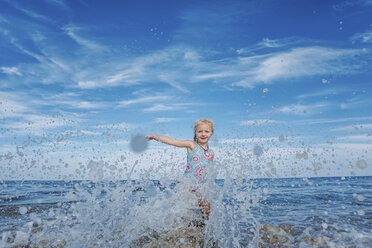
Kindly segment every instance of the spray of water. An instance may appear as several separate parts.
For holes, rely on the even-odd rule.
[[[208,219],[203,218],[198,203],[198,198],[192,191],[197,184],[182,177],[185,154],[168,148],[157,148],[147,149],[148,144],[143,135],[133,135],[128,143],[132,151],[122,151],[117,147],[82,147],[89,156],[87,160],[80,159],[76,153],[72,153],[69,149],[84,140],[86,131],[69,132],[36,140],[28,139],[13,152],[1,155],[2,161],[9,161],[10,172],[40,167],[47,178],[49,171],[57,174],[67,170],[75,172],[60,177],[64,180],[57,185],[34,184],[38,191],[60,188],[65,190],[56,193],[59,197],[48,202],[44,198],[29,205],[25,204],[8,209],[7,216],[19,216],[27,221],[1,230],[1,246],[8,247],[26,246],[33,247],[255,247],[286,246],[292,247],[321,246],[333,246],[353,244],[363,245],[369,243],[368,233],[361,231],[357,232],[347,224],[333,221],[334,215],[328,212],[327,207],[315,209],[313,214],[310,209],[302,209],[305,219],[301,221],[284,212],[298,202],[300,206],[313,206],[305,200],[293,198],[297,191],[307,196],[319,196],[317,183],[306,177],[292,181],[269,181],[281,175],[293,176],[302,175],[297,163],[307,165],[306,170],[316,173],[321,172],[326,166],[338,163],[324,160],[337,154],[336,150],[302,144],[291,137],[292,131],[285,135],[281,134],[271,139],[252,138],[249,149],[237,139],[224,139],[220,137],[218,145],[231,147],[227,149],[215,149],[216,161],[207,168],[207,183],[198,186],[198,192],[211,203],[211,213]],[[368,159],[362,157],[349,160],[349,166],[361,170],[368,168]],[[108,144],[117,140],[121,136],[112,129],[108,129],[102,132],[102,136],[109,140]],[[355,208],[355,221],[361,221],[371,211],[367,208]],[[369,205],[368,199],[361,192],[352,197],[358,206]],[[251,174],[269,178],[265,181],[250,180]],[[340,204],[335,206],[341,215],[349,207]],[[325,206],[332,206],[333,196],[327,194]],[[336,182],[346,188],[349,182],[344,178]],[[29,184],[25,184],[23,197],[30,197],[31,193],[27,195]],[[291,149],[280,149],[284,143],[292,144]],[[110,154],[110,150],[120,151],[118,155]],[[336,187],[329,188],[324,187],[328,191],[336,191]],[[74,176],[83,178],[88,180],[74,180]],[[286,172],[281,171],[285,163]],[[168,175],[179,175],[173,179]],[[337,192],[338,196],[347,193]],[[270,218],[277,218],[274,223]]]

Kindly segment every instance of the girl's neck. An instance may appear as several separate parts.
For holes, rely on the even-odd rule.
[[[203,149],[207,151],[209,149],[208,144],[208,143],[203,144],[199,143],[197,144]]]

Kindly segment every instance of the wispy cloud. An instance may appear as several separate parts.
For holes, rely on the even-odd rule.
[[[356,122],[360,123],[362,121],[372,121],[372,116],[364,116],[360,117],[355,117],[341,118],[329,119],[325,118],[321,119],[311,119],[295,121],[291,121],[292,123],[297,124],[304,124],[308,125],[319,124],[328,124],[337,123],[352,122]]]
[[[148,108],[146,108],[142,111],[147,112],[152,112],[167,111],[179,109],[180,108],[175,106],[170,105],[160,104],[155,104],[155,105]]]
[[[279,45],[270,45],[278,51],[262,51],[257,55],[252,55],[226,58],[222,60],[209,61],[205,61],[198,66],[200,72],[192,75],[192,81],[200,81],[207,80],[218,83],[225,84],[229,81],[229,85],[252,88],[262,84],[267,84],[314,76],[327,76],[335,74],[342,75],[348,75],[357,73],[361,70],[365,69],[363,65],[357,58],[358,55],[366,57],[368,52],[356,49],[340,49],[322,46],[304,46],[300,47],[301,41],[298,47],[286,48],[283,49],[278,41]],[[260,48],[268,45],[259,44]],[[283,46],[287,42],[283,41]],[[250,47],[245,51],[250,51]],[[256,49],[254,45],[252,49]],[[241,51],[242,55],[245,52]]]
[[[152,51],[146,54],[125,56],[125,49],[115,48],[115,52],[107,45],[99,43],[92,30],[87,26],[71,23],[62,27],[62,33],[53,38],[44,34],[49,32],[48,27],[39,30],[39,35],[32,34],[31,39],[39,50],[34,51],[24,47],[17,37],[8,36],[10,41],[19,51],[30,56],[38,61],[38,63],[23,64],[17,71],[21,71],[26,81],[53,83],[65,82],[68,87],[72,86],[83,90],[113,87],[126,87],[136,85],[150,85],[156,83],[163,83],[182,93],[190,94],[189,84],[209,82],[219,84],[223,87],[237,86],[242,87],[256,87],[257,85],[273,83],[283,79],[292,79],[317,75],[344,74],[352,74],[364,67],[354,56],[368,56],[368,53],[355,49],[341,49],[318,46],[303,46],[316,41],[304,41],[300,39],[292,38],[272,40],[267,38],[254,45],[238,50],[240,54],[212,60],[211,52],[179,44]],[[55,48],[61,35],[68,37],[67,42],[75,43],[75,46],[70,44],[68,54],[64,54]],[[247,55],[247,51],[253,50],[260,50],[257,55]],[[270,52],[260,48],[271,48]]]
[[[53,22],[53,20],[46,16],[40,14],[31,10],[24,8],[13,2],[12,2],[15,8],[16,8],[20,11],[24,13],[28,16],[32,18],[46,22]]]
[[[81,100],[79,101],[59,101],[55,103],[55,104],[67,106],[67,107],[75,109],[83,109],[87,110],[92,109],[103,109],[109,107],[110,105],[109,103],[101,102],[94,102]]]
[[[21,71],[20,73],[17,67],[0,67],[0,71],[3,73],[8,74],[14,74],[20,76],[22,75]]]
[[[371,142],[372,140],[372,136],[370,135],[351,135],[349,136],[340,136],[336,138],[336,142],[358,142],[362,143],[367,142]]]
[[[276,121],[269,119],[260,119],[256,120],[249,120],[241,121],[240,124],[242,126],[246,126],[261,125],[275,123]]]
[[[106,49],[105,46],[100,45],[99,43],[86,38],[83,38],[81,34],[79,32],[84,28],[72,25],[67,25],[62,28],[67,35],[77,43],[84,47],[95,51],[95,52]]]
[[[92,73],[88,73],[88,68],[84,68],[85,73],[81,73],[77,85],[80,89],[91,89],[109,87],[140,85],[159,83],[163,83],[186,94],[190,93],[187,86],[190,76],[199,64],[198,57],[193,49],[180,46],[176,47],[168,47],[164,49],[152,52],[148,54],[138,56],[124,57],[119,54],[109,54],[108,52],[103,55],[105,57],[110,55],[112,62],[108,62],[105,68],[99,68],[100,74],[97,76],[97,69],[95,64],[91,65],[91,69]]]
[[[371,44],[372,42],[372,30],[369,30],[362,33],[357,33],[353,35],[350,39],[352,42],[353,43],[358,43],[356,42]]]
[[[31,93],[27,96],[29,104],[36,107],[40,107],[51,106],[57,109],[65,109],[65,108],[69,109],[86,110],[101,109],[110,107],[114,104],[106,101],[100,101],[94,100],[96,101],[89,100],[86,96],[73,92],[69,92],[67,91],[63,93],[53,94],[47,94],[44,92],[38,91],[40,92],[35,92]]]
[[[196,104],[186,103],[169,103],[165,104],[161,103],[162,104],[155,104],[152,106],[143,110],[145,112],[152,112],[169,111],[181,110],[185,110],[190,106],[194,105]]]
[[[183,119],[179,118],[174,118],[160,117],[161,118],[156,118],[155,121],[157,123],[165,123],[179,121]]]
[[[363,6],[361,7],[370,6],[372,5],[372,1],[370,0],[345,0],[340,3],[333,5],[333,8],[338,11],[343,10],[346,8],[358,6]]]
[[[249,73],[246,78],[235,83],[235,85],[246,87],[251,87],[259,83],[271,83],[280,79],[290,79],[309,76],[320,75],[327,75],[336,73],[343,74],[349,74],[356,73],[361,66],[355,58],[356,55],[360,55],[363,51],[355,49],[339,49],[315,46],[316,47],[301,47],[295,48],[285,51],[269,54],[259,60],[255,57],[252,58],[248,57],[244,58],[249,65],[256,61],[257,65],[250,68]]]
[[[361,96],[360,96],[349,99],[346,99],[344,102],[340,103],[340,109],[344,110],[347,109],[353,109],[361,107],[370,105],[372,102],[372,101],[369,97],[365,98]]]
[[[341,94],[341,93],[350,92],[350,89],[343,89],[339,87],[337,88],[325,89],[310,93],[302,94],[296,96],[296,98],[301,99],[311,98],[316,97],[324,97]]]
[[[330,130],[332,131],[363,131],[372,130],[372,124],[356,124],[354,125],[350,125],[339,127],[337,127]],[[371,120],[372,122],[372,119]]]
[[[261,54],[266,51],[266,52],[271,50],[268,49],[274,50],[275,49],[282,48],[295,47],[293,46],[303,45],[304,43],[308,43],[312,42],[299,37],[291,37],[279,39],[271,39],[266,37],[256,44],[250,47],[242,48],[236,50],[237,54],[244,56],[250,55]]]
[[[65,9],[69,9],[64,0],[42,0],[45,1],[47,3],[61,7]]]
[[[6,128],[10,130],[10,133],[14,133],[20,135],[34,135],[41,136],[43,133],[63,127],[71,127],[81,122],[81,119],[69,113],[60,114],[58,109],[62,107],[58,105],[62,98],[58,98],[58,94],[52,103],[49,98],[39,95],[26,94],[26,93],[18,91],[10,92],[0,91],[0,115],[3,121],[0,125],[1,128]],[[43,113],[43,106],[52,106],[57,109],[53,115]],[[83,108],[92,107],[90,106],[80,106]],[[74,108],[80,108],[78,106],[74,106]],[[70,101],[68,104],[72,104]]]
[[[134,99],[128,100],[124,100],[120,102],[119,102],[117,107],[127,107],[131,105],[133,105],[145,103],[150,103],[162,101],[166,101],[172,99],[172,97],[171,96],[163,95],[159,95],[157,96],[145,96]]]
[[[50,116],[39,114],[23,114],[21,119],[13,121],[9,121],[6,123],[1,125],[2,128],[6,128],[11,129],[13,133],[20,135],[32,135],[41,136],[47,132],[54,129],[58,128],[71,126],[77,123],[78,120],[74,118],[73,119],[62,116]]]
[[[314,104],[307,105],[297,104],[293,104],[286,106],[281,107],[277,110],[279,111],[286,114],[301,115],[306,115],[319,114],[329,107],[329,103],[318,103]]]
[[[32,108],[18,97],[14,94],[13,94],[6,92],[1,92],[0,90],[0,113],[2,118],[8,118],[19,117],[23,116],[24,113],[28,113],[32,111]]]

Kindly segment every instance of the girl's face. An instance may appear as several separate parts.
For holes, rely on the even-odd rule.
[[[196,135],[198,143],[205,144],[208,142],[211,137],[213,133],[211,129],[210,125],[209,125],[205,123],[200,123],[196,128]]]

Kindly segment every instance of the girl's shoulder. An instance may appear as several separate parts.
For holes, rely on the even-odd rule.
[[[192,151],[198,146],[197,142],[193,141],[190,140],[190,148],[189,146],[188,152]]]

